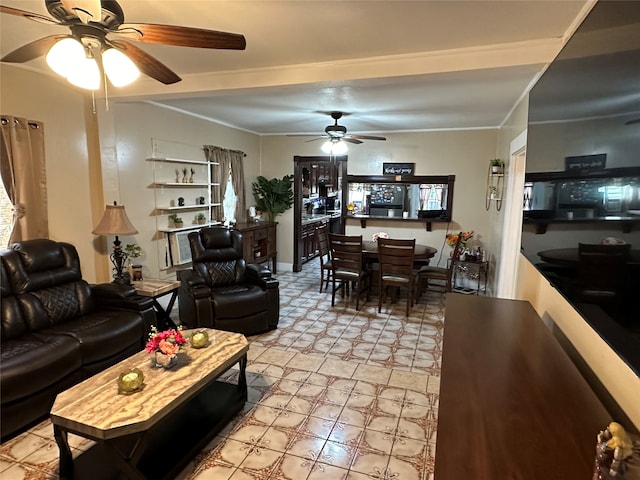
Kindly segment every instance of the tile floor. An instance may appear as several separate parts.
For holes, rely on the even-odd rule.
[[[287,272],[276,275],[280,282],[281,312],[279,327],[276,331],[250,338],[248,370],[249,397],[244,409],[194,460],[179,476],[180,480],[268,480],[284,479],[299,480],[330,479],[424,480],[433,478],[438,405],[439,377],[444,314],[444,297],[435,293],[424,294],[407,319],[404,315],[404,302],[384,306],[380,315],[373,299],[355,312],[355,300],[338,298],[332,308],[330,293],[318,293],[318,265],[311,261],[299,274]],[[0,445],[0,479],[7,480],[27,479],[32,480],[57,479],[57,450],[50,423],[46,421],[22,435]],[[71,440],[75,454],[87,448],[89,441],[74,436]],[[234,381],[238,371],[230,370],[225,380]]]

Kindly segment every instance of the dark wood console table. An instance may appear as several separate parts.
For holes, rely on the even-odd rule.
[[[248,223],[240,223],[235,225],[234,229],[239,230],[243,236],[243,257],[247,263],[256,264],[260,264],[271,260],[272,266],[271,270],[273,274],[277,274],[277,222],[252,222]]]
[[[483,297],[447,294],[435,467],[435,479],[440,480],[550,479],[581,480],[591,478],[595,458],[596,436],[612,419],[559,344],[528,302]]]

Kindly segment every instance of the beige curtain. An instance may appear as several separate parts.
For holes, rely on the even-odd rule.
[[[13,223],[9,243],[38,238],[48,238],[49,233],[48,228],[46,174],[43,123],[10,116],[1,116],[0,175],[9,198],[13,205]]]
[[[244,181],[243,159],[245,155],[242,151],[224,149],[216,146],[205,145],[203,148],[208,161],[216,162],[220,164],[221,179],[219,179],[220,187],[220,201],[223,201],[226,191],[229,175],[231,175],[231,180],[237,199],[235,210],[235,217],[237,222],[245,222],[247,218],[246,201]]]

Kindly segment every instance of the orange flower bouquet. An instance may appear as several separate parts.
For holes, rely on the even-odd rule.
[[[448,233],[445,238],[446,242],[450,247],[454,248],[456,243],[457,243],[459,234],[457,233]],[[466,245],[467,241],[473,237],[474,231],[464,231],[462,235],[461,245]]]

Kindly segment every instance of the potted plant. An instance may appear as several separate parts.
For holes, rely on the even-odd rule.
[[[293,175],[285,175],[282,179],[274,178],[270,180],[262,176],[258,176],[255,182],[252,183],[252,188],[256,201],[256,209],[266,213],[269,222],[273,222],[277,215],[289,209],[293,204],[294,199],[293,188]]]
[[[143,255],[142,249],[139,245],[135,244],[126,244],[125,248],[125,252],[129,261],[130,274],[133,281],[137,281],[142,280],[142,264],[133,264],[131,260],[139,257]]]
[[[183,225],[183,219],[177,216],[179,215],[175,214],[172,214],[170,215],[169,216],[169,220],[173,223],[176,228],[181,228]]]
[[[489,186],[489,195],[491,199],[495,199],[497,196],[497,187],[492,185],[493,186]]]
[[[207,218],[205,214],[203,213],[199,213],[198,215],[197,213],[196,219],[197,223],[201,225],[205,223]]]
[[[504,164],[502,160],[498,158],[495,158],[490,161],[491,166],[491,170],[493,174],[498,174],[502,173],[503,166]]]

